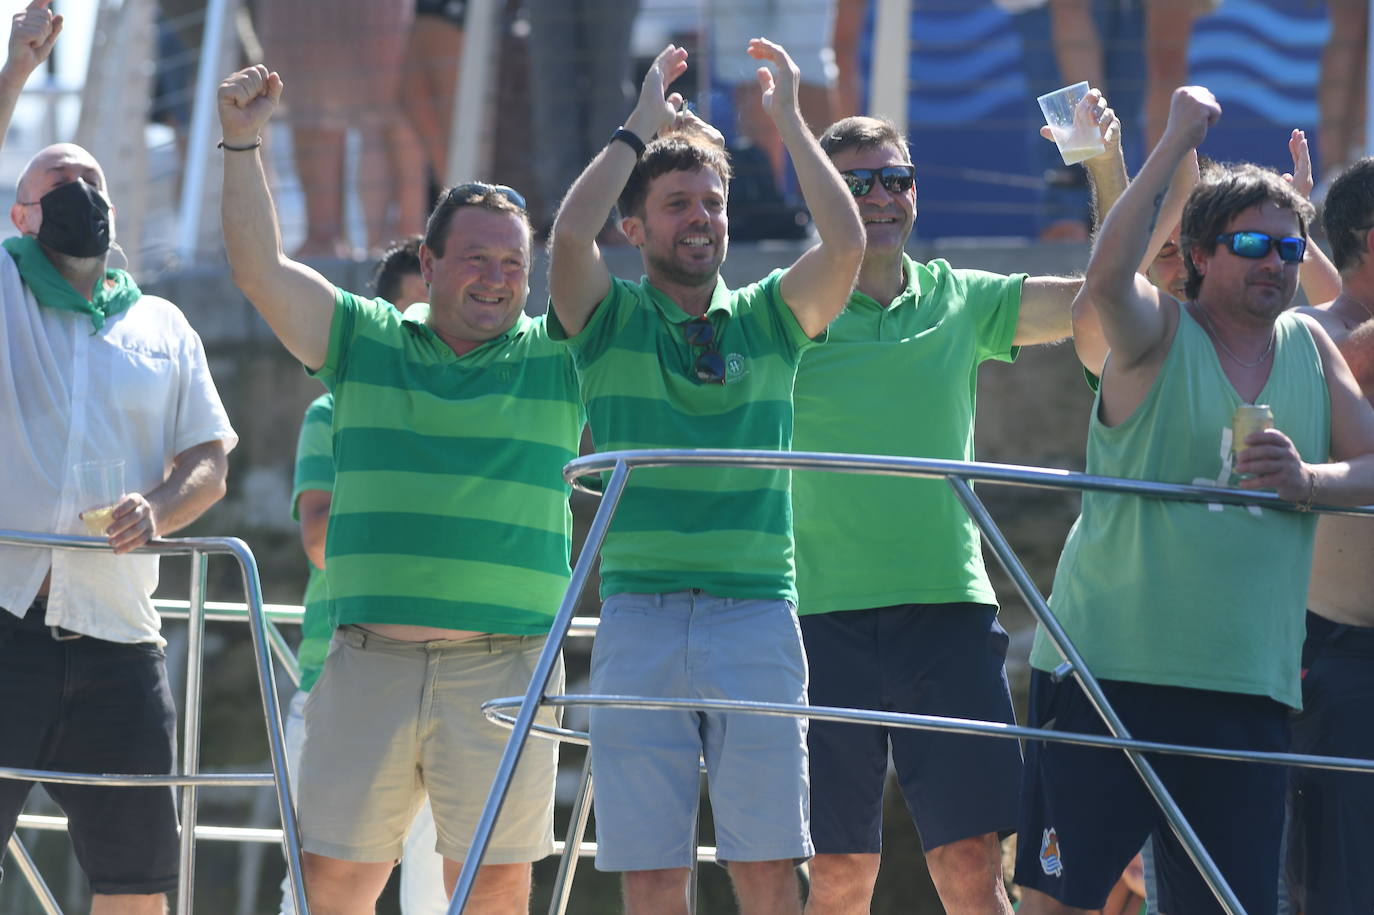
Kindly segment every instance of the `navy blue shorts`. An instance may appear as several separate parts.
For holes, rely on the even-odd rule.
[[[818,855],[881,852],[882,800],[890,747],[901,789],[926,850],[988,833],[1010,834],[1015,822],[1021,755],[1015,740],[878,726],[812,721],[809,730],[812,836]],[[869,709],[1015,723],[1005,667],[1008,640],[992,606],[963,603],[901,606],[800,616],[810,672],[809,697],[813,705]]]
[[[1288,837],[1288,883],[1290,895],[1305,915],[1374,912],[1374,781],[1374,774],[1295,768],[1290,773],[1290,821]],[[1374,759],[1374,734],[1370,716],[1374,701],[1374,628],[1341,625],[1309,612],[1303,660],[1303,711],[1292,717],[1293,752]]]
[[[1152,838],[1160,911],[1188,915],[1222,911],[1123,752],[1030,741],[1026,748],[1015,882],[1048,894],[1068,906],[1101,909],[1113,884],[1147,837]],[[1286,775],[1283,767],[1168,755],[1148,755],[1148,759],[1249,915],[1273,915],[1276,908]],[[1288,748],[1288,708],[1267,697],[1108,680],[1099,681],[1110,703],[1134,738],[1203,746],[1281,752]],[[1067,732],[1106,734],[1105,727],[1072,677],[1056,684],[1049,673],[1037,670],[1032,673],[1029,719],[1033,726]]]
[[[122,644],[86,637],[59,642],[41,622],[47,606],[40,598],[22,620],[0,609],[0,766],[90,773],[169,774],[174,762],[176,713],[168,686],[162,649],[152,644]],[[177,821],[171,788],[130,788],[44,783],[47,792],[67,814],[73,849],[94,893],[109,895],[165,893],[176,889],[179,860]],[[9,839],[33,783],[0,778],[0,847]]]

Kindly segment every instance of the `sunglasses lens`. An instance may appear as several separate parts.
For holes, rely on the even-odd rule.
[[[702,319],[696,319],[684,325],[684,336],[689,344],[695,346],[709,346],[714,340],[714,327],[709,321]]]
[[[853,197],[862,197],[868,194],[872,188],[874,181],[874,175],[872,171],[867,169],[844,171],[842,175]]]
[[[889,167],[882,170],[881,179],[883,186],[892,193],[904,193],[912,188],[915,183],[914,170],[906,167]]]
[[[1306,240],[1300,237],[1285,237],[1276,241],[1281,261],[1288,263],[1297,263],[1302,261],[1305,252]]]
[[[719,352],[712,350],[700,355],[695,364],[695,371],[699,380],[710,383],[723,383],[725,379],[725,361]]]
[[[1231,246],[1233,253],[1246,258],[1259,259],[1267,255],[1270,248],[1270,237],[1261,233],[1251,232],[1237,232],[1232,235]]]

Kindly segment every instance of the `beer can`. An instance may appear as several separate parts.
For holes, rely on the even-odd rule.
[[[1238,453],[1246,448],[1245,440],[1248,435],[1263,430],[1273,428],[1273,415],[1269,406],[1261,404],[1242,404],[1234,411],[1231,423],[1233,434],[1232,453]]]

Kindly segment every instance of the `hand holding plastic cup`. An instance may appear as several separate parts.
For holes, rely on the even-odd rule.
[[[1105,149],[1098,123],[1090,107],[1081,104],[1089,92],[1089,84],[1085,81],[1055,91],[1039,97],[1038,101],[1057,146],[1066,165],[1076,164],[1103,153]]]
[[[124,492],[124,474],[125,462],[121,459],[80,462],[73,467],[77,485],[79,503],[82,507],[80,516],[91,536],[105,536],[112,519],[112,515]]]

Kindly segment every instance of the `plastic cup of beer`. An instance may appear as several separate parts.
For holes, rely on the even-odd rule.
[[[79,502],[82,507],[80,516],[88,531],[93,536],[103,537],[111,523],[113,511],[124,493],[124,474],[125,462],[121,459],[80,462],[73,467],[77,485]]]
[[[1073,165],[1103,153],[1105,148],[1097,121],[1089,107],[1080,104],[1088,94],[1089,84],[1084,81],[1038,97],[1038,101],[1057,146],[1066,165]]]

